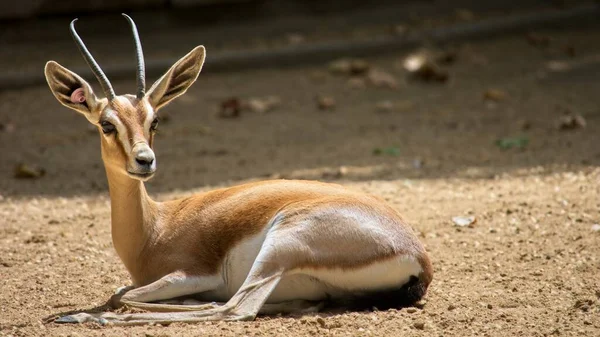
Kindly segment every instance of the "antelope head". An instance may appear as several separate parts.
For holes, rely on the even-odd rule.
[[[49,61],[45,67],[45,77],[53,94],[61,104],[84,115],[89,122],[97,126],[101,137],[102,158],[107,168],[127,175],[135,179],[143,181],[150,179],[156,171],[156,160],[153,148],[154,133],[158,125],[158,110],[185,92],[197,79],[205,59],[205,48],[199,45],[179,60],[158,80],[146,91],[144,59],[141,44],[135,23],[129,16],[123,14],[129,23],[133,34],[136,52],[137,68],[137,91],[135,95],[128,94],[116,95],[112,85],[75,30],[76,19],[71,22],[70,31],[78,48],[100,84],[105,96],[104,98],[97,97],[89,84],[80,76],[54,61]]]

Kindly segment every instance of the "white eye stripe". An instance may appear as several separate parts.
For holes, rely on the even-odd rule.
[[[144,123],[144,132],[150,132],[151,124],[155,117],[155,113],[149,102],[145,100],[144,102],[145,106],[146,116]]]
[[[128,140],[128,131],[127,129],[118,116],[117,113],[112,110],[108,110],[105,114],[104,119],[113,124],[116,128],[117,134],[118,139],[123,147],[123,150],[127,153],[131,152],[131,147]]]

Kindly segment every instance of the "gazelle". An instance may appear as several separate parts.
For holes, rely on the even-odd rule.
[[[46,63],[45,75],[51,91],[61,104],[82,114],[99,129],[102,157],[108,179],[111,203],[111,228],[114,247],[131,276],[134,286],[121,288],[110,300],[116,306],[125,305],[146,309],[149,313],[118,314],[114,313],[80,313],[59,318],[56,322],[67,323],[94,321],[103,324],[129,325],[150,323],[193,322],[209,320],[253,320],[258,313],[319,311],[325,302],[341,303],[351,308],[384,308],[405,306],[418,301],[425,293],[432,279],[432,267],[426,251],[404,219],[381,199],[334,184],[309,181],[276,180],[251,183],[212,191],[169,202],[155,202],[147,194],[144,184],[156,171],[156,159],[152,148],[158,121],[158,110],[185,92],[197,79],[205,59],[205,48],[199,45],[178,61],[146,92],[143,54],[136,26],[132,19],[123,13],[131,26],[137,54],[137,95],[116,95],[109,81],[76,32],[74,19],[69,29],[80,51],[100,83],[106,97],[99,99],[84,79],[53,61]],[[189,295],[208,304],[174,305],[159,302]]]

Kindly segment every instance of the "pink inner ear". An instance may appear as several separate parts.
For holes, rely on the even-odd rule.
[[[79,88],[75,90],[74,90],[71,95],[70,98],[71,102],[76,103],[82,103],[86,101],[84,89],[83,88]]]

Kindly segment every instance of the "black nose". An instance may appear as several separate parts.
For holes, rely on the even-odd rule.
[[[138,155],[135,159],[138,164],[142,166],[151,166],[154,161],[154,160],[153,156],[143,155]]]

